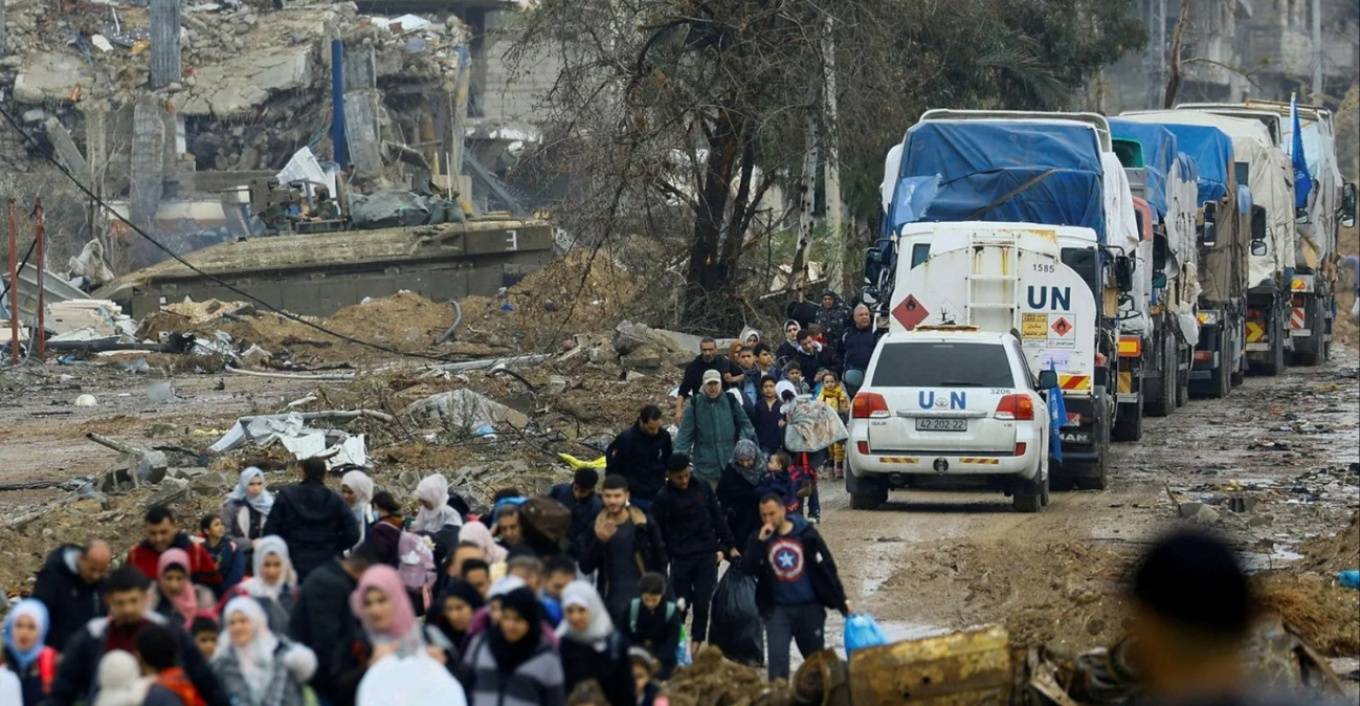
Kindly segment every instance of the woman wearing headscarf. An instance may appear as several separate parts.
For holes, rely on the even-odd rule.
[[[489,565],[493,567],[492,576],[493,580],[504,574],[504,570],[498,572],[494,569],[498,564],[502,564],[507,560],[508,550],[498,544],[488,527],[480,521],[471,521],[462,526],[458,536],[459,542],[470,542],[475,544],[482,550]]]
[[[447,657],[441,649],[427,646],[406,589],[397,570],[385,565],[374,565],[365,571],[349,598],[352,614],[362,623],[363,631],[351,644],[341,646],[337,661],[339,665],[337,680],[342,693],[355,694],[370,671],[384,660],[397,658],[430,657],[447,669]]]
[[[528,587],[519,587],[500,597],[499,621],[472,642],[463,663],[465,673],[470,682],[464,684],[471,692],[470,706],[563,706],[565,702],[564,680],[561,660],[557,652],[536,627],[541,623],[538,599]]]
[[[429,643],[444,650],[454,664],[459,661],[467,644],[469,633],[476,613],[485,605],[485,601],[475,587],[460,579],[450,579],[444,585],[427,615],[426,635]]]
[[[566,691],[570,693],[578,684],[591,680],[597,681],[602,688],[611,706],[634,706],[634,687],[627,641],[621,633],[616,631],[601,597],[589,582],[577,580],[565,586],[562,596],[565,620],[557,633],[560,640],[559,649],[561,656]]]
[[[253,576],[240,584],[226,595],[220,605],[225,605],[227,601],[239,596],[249,596],[255,599],[265,612],[270,630],[281,633],[286,632],[297,599],[299,584],[296,572],[293,567],[286,542],[280,537],[269,535],[259,539],[253,557]]]
[[[236,706],[302,706],[304,702],[304,685],[316,671],[317,659],[310,648],[279,638],[270,630],[264,608],[251,596],[238,596],[228,602],[223,612],[224,630],[211,665],[225,691]]]
[[[797,341],[797,335],[801,329],[801,325],[797,320],[789,319],[784,322],[783,328],[785,335],[785,339],[778,347],[775,352],[776,358],[778,362],[781,366],[788,361],[793,359],[797,354],[799,347]]]
[[[341,481],[340,495],[354,516],[359,530],[359,543],[363,542],[369,526],[377,521],[378,517],[372,506],[372,501],[374,493],[374,484],[372,479],[366,474],[358,470],[353,470],[344,474]]]
[[[254,542],[262,536],[265,522],[274,504],[274,495],[266,489],[263,472],[259,467],[251,466],[241,472],[237,485],[228,495],[222,507],[222,517],[228,531],[228,536],[234,539],[241,548],[249,554]]]
[[[751,534],[758,530],[762,523],[759,512],[759,503],[763,492],[767,474],[765,457],[758,445],[750,440],[742,439],[735,446],[730,462],[725,466],[717,488],[718,500],[726,516],[727,524],[738,547],[744,547]]]
[[[57,651],[45,645],[46,634],[50,626],[48,610],[42,602],[35,599],[25,599],[16,604],[6,617],[3,626],[3,662],[19,679],[22,695],[22,706],[35,706],[44,699],[50,690],[56,671]]]
[[[178,621],[186,631],[200,612],[213,610],[215,603],[212,592],[208,588],[191,583],[189,571],[190,561],[187,552],[178,548],[171,548],[162,553],[158,562],[156,589],[151,592],[149,609],[171,620]]]
[[[460,529],[463,522],[462,517],[448,503],[449,494],[448,481],[442,474],[437,473],[426,477],[420,481],[414,493],[420,508],[409,529],[413,533],[431,537],[434,541],[434,558],[436,566],[442,565],[444,558],[453,551],[459,540]]]

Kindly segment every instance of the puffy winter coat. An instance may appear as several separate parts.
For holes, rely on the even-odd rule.
[[[322,482],[304,481],[279,491],[264,528],[264,535],[276,535],[285,540],[294,567],[300,579],[304,579],[312,570],[334,558],[338,557],[358,542],[359,533],[355,518],[339,495],[325,487]]]
[[[46,639],[46,644],[60,651],[70,637],[92,619],[105,614],[104,595],[104,581],[89,585],[79,575],[76,568],[76,559],[82,550],[74,545],[62,545],[49,554],[42,568],[37,573],[33,596],[44,604],[50,616],[50,624]]]
[[[723,467],[730,458],[737,441],[742,438],[755,440],[756,436],[752,424],[740,402],[732,394],[724,393],[715,399],[703,394],[696,395],[685,408],[681,425],[674,444],[674,451],[689,454],[694,472],[700,478],[714,486],[719,480]]]

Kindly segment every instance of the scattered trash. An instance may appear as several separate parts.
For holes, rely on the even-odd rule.
[[[1291,446],[1287,442],[1275,441],[1260,441],[1249,444],[1247,448],[1250,450],[1287,451],[1291,450]]]
[[[77,407],[85,407],[85,408],[98,406],[97,400],[94,395],[88,394],[81,394],[75,398],[73,404]]]
[[[154,485],[161,482],[167,473],[168,465],[165,453],[160,451],[143,449],[92,432],[85,435],[88,439],[107,448],[120,452],[120,456],[111,469],[100,476],[96,483],[97,490],[105,493],[118,491],[128,486],[137,487],[146,484]]]
[[[316,457],[326,458],[328,468],[368,465],[364,435],[353,436],[341,430],[318,430],[307,426],[308,419],[373,417],[393,421],[389,415],[363,410],[352,411],[301,413],[295,411],[284,414],[241,417],[230,430],[207,450],[217,455],[246,445],[255,445],[264,449],[278,442],[298,460]]]
[[[1354,589],[1360,589],[1360,569],[1341,570],[1336,577],[1341,586]]]

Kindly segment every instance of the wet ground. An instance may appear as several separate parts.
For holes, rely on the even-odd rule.
[[[853,511],[840,484],[824,482],[822,531],[835,554],[854,609],[872,612],[893,636],[913,636],[989,623],[1004,623],[1018,641],[1074,651],[1114,641],[1123,633],[1122,581],[1129,562],[1156,536],[1183,522],[1214,529],[1235,542],[1255,571],[1285,568],[1302,556],[1300,545],[1310,538],[1332,536],[1344,529],[1360,504],[1360,389],[1355,351],[1335,350],[1333,361],[1316,368],[1292,368],[1279,378],[1250,377],[1224,400],[1193,400],[1170,417],[1147,420],[1142,442],[1115,445],[1108,491],[1053,492],[1052,503],[1038,515],[1016,514],[1001,493],[893,492],[887,506],[874,511]],[[839,621],[828,630],[838,643]]]

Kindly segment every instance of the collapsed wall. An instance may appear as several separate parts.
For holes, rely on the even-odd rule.
[[[300,148],[308,147],[324,160],[332,158],[332,39],[343,42],[346,141],[358,189],[404,188],[447,171],[457,119],[456,95],[460,72],[468,71],[468,30],[458,18],[435,19],[407,16],[393,20],[360,15],[354,3],[289,4],[285,9],[263,9],[249,4],[212,2],[178,6],[179,36],[179,76],[153,91],[152,68],[174,46],[156,45],[151,8],[128,1],[64,2],[60,13],[38,0],[9,1],[5,18],[5,56],[0,61],[0,89],[5,109],[20,118],[25,132],[138,225],[181,242],[176,248],[188,250],[240,235],[215,204],[253,179],[274,175]],[[66,188],[64,195],[76,196],[21,135],[0,129],[0,152],[9,157],[14,174],[1,187],[22,193],[41,188]],[[108,221],[81,215],[88,207],[79,199],[63,199],[72,210],[69,232],[53,232],[53,240],[71,239],[74,251],[93,236],[102,238]],[[119,262],[117,243],[108,248],[116,270],[147,262]],[[38,182],[24,173],[47,175]]]

